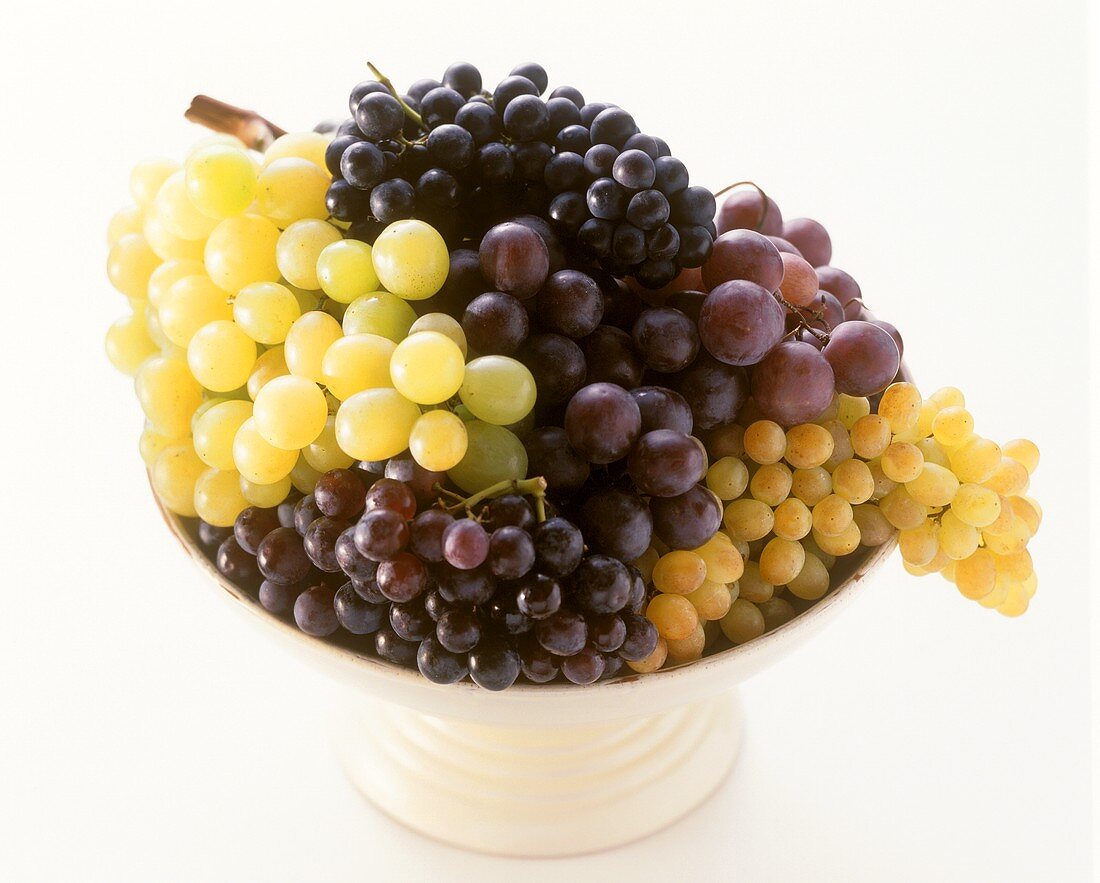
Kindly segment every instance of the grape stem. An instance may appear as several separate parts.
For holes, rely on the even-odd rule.
[[[209,96],[200,94],[194,97],[184,115],[189,121],[199,124],[214,131],[232,135],[238,138],[248,147],[255,150],[264,150],[276,139],[284,135],[286,131],[255,112],[232,105]]]
[[[537,517],[540,523],[546,520],[545,497],[547,486],[545,478],[539,476],[523,480],[506,479],[496,483],[472,495],[465,497],[447,490],[437,483],[435,489],[440,493],[456,501],[448,504],[440,500],[441,507],[448,511],[471,510],[481,502],[510,493],[534,497]]]
[[[827,332],[813,328],[807,321],[802,309],[786,300],[780,291],[775,291],[772,296],[789,312],[798,317],[799,323],[799,327],[808,331],[825,344],[829,342],[830,336]],[[811,317],[819,320],[824,323],[824,312],[819,312],[811,311]],[[792,329],[792,333],[800,329]]]
[[[421,129],[425,128],[422,117],[406,103],[400,94],[398,93],[391,80],[385,75],[372,63],[368,61],[367,66],[371,72],[381,84],[387,88],[391,94],[399,103],[408,117]]]
[[[754,229],[756,233],[761,231],[769,213],[769,198],[765,192],[759,185],[752,181],[747,180],[737,182],[730,184],[718,191],[714,194],[715,198],[719,197],[739,187],[746,186],[754,188],[760,196],[763,208],[759,219]]]

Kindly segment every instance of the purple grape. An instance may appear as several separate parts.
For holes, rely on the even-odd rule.
[[[480,523],[470,518],[463,518],[455,521],[443,531],[443,556],[445,561],[460,570],[471,570],[483,564],[488,556],[490,544],[489,535]]]
[[[340,572],[342,568],[336,552],[336,546],[340,537],[348,527],[347,522],[323,516],[314,521],[307,530],[303,538],[303,544],[306,554],[317,568],[327,573]]]
[[[528,313],[521,302],[512,295],[501,292],[487,292],[476,297],[467,307],[461,319],[462,328],[470,347],[481,354],[513,355],[528,336],[530,325]]]
[[[506,526],[514,526],[529,531],[534,528],[537,522],[530,505],[523,496],[516,494],[506,494],[489,501],[481,511],[481,518],[487,529],[493,530]]]
[[[519,612],[532,619],[540,620],[552,615],[560,609],[562,601],[562,586],[555,578],[541,574],[530,574],[523,579],[516,596],[516,605]]]
[[[832,368],[823,355],[811,345],[801,341],[786,341],[776,346],[752,371],[752,394],[754,402],[764,416],[786,427],[813,421],[830,405],[835,391],[835,380]]]
[[[621,615],[610,614],[589,618],[589,634],[592,645],[603,653],[613,653],[619,650],[626,638],[627,630]]]
[[[738,228],[757,231],[764,235],[782,235],[783,219],[779,208],[774,201],[755,188],[744,188],[732,191],[725,199],[717,215],[716,225],[719,235]]]
[[[684,493],[701,480],[706,470],[706,457],[702,446],[691,436],[671,430],[662,429],[643,434],[629,454],[628,471],[636,486],[643,494],[660,497],[673,497]]]
[[[582,560],[573,577],[574,596],[582,608],[588,612],[598,614],[617,613],[625,607],[629,600],[632,588],[631,576],[625,565],[618,559],[603,555],[592,555]]]
[[[436,637],[446,650],[456,653],[466,653],[475,648],[481,639],[482,633],[481,621],[471,607],[459,606],[448,610],[440,616],[436,624]]]
[[[904,355],[904,342],[900,333],[896,327],[890,323],[883,320],[875,319],[869,319],[870,322],[886,331],[891,337],[898,348],[899,356],[899,361]]]
[[[424,506],[434,502],[438,496],[435,484],[444,484],[447,478],[445,473],[427,470],[422,467],[408,454],[402,454],[387,461],[384,466],[384,474],[387,479],[392,479],[405,484],[412,491],[417,502]]]
[[[784,269],[779,250],[767,237],[751,230],[739,229],[723,233],[715,240],[713,251],[702,269],[702,279],[707,289],[711,291],[723,283],[738,280],[752,282],[771,292],[778,289],[783,278]]]
[[[490,538],[488,561],[490,570],[496,577],[503,579],[518,579],[529,572],[535,561],[535,547],[530,534],[520,527],[508,525],[495,529]]]
[[[524,442],[528,457],[528,475],[546,478],[549,493],[565,497],[570,496],[582,487],[590,473],[590,466],[584,458],[577,454],[569,444],[565,430],[555,426],[546,426],[535,429],[525,437]]]
[[[530,336],[519,351],[517,357],[531,372],[536,382],[538,401],[540,405],[553,405],[567,401],[585,382],[587,366],[584,354],[576,342],[562,335],[546,333]]]
[[[355,546],[354,541],[355,527],[348,527],[338,537],[335,544],[335,557],[342,571],[351,579],[361,582],[373,580],[376,576],[378,564],[362,555]]]
[[[376,632],[386,620],[389,604],[371,603],[360,596],[350,581],[337,590],[333,604],[336,616],[341,626],[351,634],[364,635]]]
[[[358,515],[364,509],[364,487],[357,474],[349,469],[334,469],[322,475],[318,480],[313,493],[316,507],[325,515],[334,518],[349,520]]]
[[[421,641],[435,632],[436,623],[431,618],[426,611],[422,602],[419,598],[409,602],[391,604],[389,615],[389,622],[396,634],[404,640],[415,641]]]
[[[268,534],[257,549],[256,564],[266,580],[284,585],[291,585],[301,582],[310,574],[313,565],[304,548],[302,539],[294,529],[280,527]]]
[[[562,334],[570,338],[579,339],[592,333],[600,323],[604,310],[603,296],[598,285],[592,277],[575,270],[562,270],[550,276],[539,292],[536,301],[537,314],[543,330]]]
[[[389,559],[381,562],[378,567],[376,581],[379,591],[389,600],[400,603],[409,601],[419,596],[427,589],[429,578],[427,569],[423,562],[408,552],[399,552]]]
[[[613,487],[598,490],[589,495],[580,508],[580,518],[586,542],[593,551],[627,561],[634,560],[647,550],[651,542],[653,525],[649,508],[645,501],[636,494]]]
[[[197,529],[197,537],[200,544],[204,548],[208,550],[216,550],[221,544],[226,539],[234,533],[234,528],[219,527],[200,520]],[[277,518],[275,526],[279,526]]]
[[[827,291],[834,295],[843,308],[853,301],[863,301],[860,287],[854,278],[844,271],[832,266],[817,266],[816,270],[820,289]]]
[[[699,334],[703,345],[714,358],[729,365],[744,366],[757,364],[785,335],[785,310],[768,290],[754,283],[745,281],[723,282],[712,290],[702,307],[699,319]]]
[[[644,386],[633,389],[629,392],[639,407],[642,419],[641,430],[643,434],[659,429],[670,429],[690,435],[693,429],[692,411],[684,397],[673,390],[657,386]]]
[[[460,570],[448,567],[438,575],[440,595],[449,603],[462,603],[474,605],[483,604],[491,599],[495,591],[495,581],[488,569],[483,567],[470,570]]]
[[[258,596],[261,605],[270,612],[278,616],[288,616],[292,615],[296,599],[303,589],[300,585],[285,586],[265,580],[260,586]]]
[[[707,355],[701,355],[696,362],[677,377],[678,390],[690,406],[695,430],[706,430],[735,421],[740,410],[749,394],[749,380],[744,368],[724,364]]]
[[[473,681],[484,689],[495,691],[504,690],[515,682],[520,672],[520,659],[516,651],[502,641],[484,641],[468,655],[469,674]]]
[[[553,517],[538,525],[533,535],[536,552],[536,562],[540,571],[553,576],[562,577],[572,573],[580,563],[584,549],[584,538],[580,530],[564,518]]]
[[[575,611],[563,609],[536,624],[535,633],[539,644],[545,649],[558,656],[570,656],[580,651],[586,644],[588,637],[587,625],[583,616]]]
[[[376,481],[366,493],[365,500],[365,509],[367,513],[377,510],[387,510],[397,513],[405,520],[410,520],[415,516],[417,509],[417,503],[414,492],[404,482],[391,478],[383,478]]]
[[[293,510],[293,526],[299,535],[303,536],[311,523],[324,514],[317,507],[313,493],[303,497],[298,501]]]
[[[439,684],[450,684],[458,682],[468,674],[469,670],[465,656],[449,651],[436,639],[427,637],[419,645],[416,656],[417,666],[421,674],[431,682]]]
[[[561,672],[571,682],[578,685],[585,685],[593,683],[603,675],[605,667],[605,661],[603,656],[595,647],[588,646],[561,661]]]
[[[406,641],[400,638],[387,623],[378,630],[375,636],[375,651],[380,658],[399,666],[410,668],[416,666],[416,658],[419,644]]]
[[[390,509],[374,509],[366,512],[355,527],[353,536],[356,549],[367,558],[379,562],[392,558],[406,546],[409,536],[409,524],[403,516]]]
[[[678,372],[689,366],[698,354],[700,343],[699,333],[695,322],[679,310],[668,307],[645,309],[639,316],[632,329],[633,344],[648,367],[655,371],[666,373]]]
[[[713,493],[701,485],[696,485],[688,491],[676,497],[652,498],[650,504],[654,522],[654,534],[672,549],[695,549],[707,542],[720,527],[723,511],[721,504]]]
[[[832,368],[837,391],[851,396],[860,397],[870,396],[882,391],[892,382],[900,366],[900,355],[896,344],[888,331],[872,323],[863,321],[850,321],[842,324],[831,332],[829,341],[821,352]]]
[[[633,342],[629,334],[622,330],[609,325],[600,325],[583,342],[584,355],[587,368],[587,380],[590,384],[602,382],[611,383],[630,389],[640,384],[644,371],[644,364],[634,349]]]
[[[300,630],[312,636],[319,637],[330,636],[341,627],[334,608],[335,591],[326,585],[319,585],[308,589],[298,595],[293,607],[294,619]]]
[[[437,563],[443,561],[443,533],[455,521],[452,515],[439,509],[429,509],[416,516],[411,522],[408,547],[411,552],[426,562]]]
[[[233,525],[232,532],[241,548],[250,554],[255,555],[261,541],[272,531],[281,526],[279,519],[279,512],[275,509],[267,509],[251,506],[239,513]]]
[[[545,242],[539,234],[527,227],[517,223],[511,222],[495,226],[486,233],[480,245],[479,256],[482,273],[497,290],[511,294],[521,299],[532,297],[545,282],[549,269],[549,253]]]
[[[533,683],[548,683],[556,678],[559,670],[557,657],[542,647],[534,636],[525,636],[520,642],[518,650],[521,662],[521,670],[525,677]]]
[[[617,460],[626,455],[641,433],[641,415],[638,405],[625,389],[612,383],[594,383],[580,389],[571,399],[565,413],[565,429],[571,446],[591,463],[605,464]]]
[[[814,267],[818,267],[829,264],[832,254],[832,243],[827,230],[818,222],[809,218],[794,218],[784,222],[782,236],[798,248],[804,258]]]
[[[625,637],[617,655],[628,661],[637,662],[645,659],[651,655],[657,647],[659,636],[656,626],[649,620],[643,616],[635,614],[623,614],[621,618],[625,626]]]

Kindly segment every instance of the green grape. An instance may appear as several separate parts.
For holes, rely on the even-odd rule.
[[[391,358],[390,373],[393,386],[406,398],[419,404],[429,405],[444,402],[456,393],[463,384],[465,364],[461,350],[453,340],[437,332],[427,331],[411,335],[397,345]]]
[[[156,214],[150,213],[144,217],[141,232],[155,254],[162,260],[194,260],[203,262],[204,240],[186,240],[176,236],[168,230]]]
[[[271,484],[279,481],[289,475],[298,459],[298,452],[282,450],[271,445],[261,436],[253,418],[249,418],[240,427],[235,436],[232,449],[234,464],[238,472],[249,481],[259,484]]]
[[[729,501],[735,499],[741,495],[747,487],[749,479],[748,471],[743,461],[736,457],[727,456],[719,459],[710,466],[706,474],[706,484],[722,501]]]
[[[322,382],[337,399],[342,401],[365,389],[392,387],[390,372],[391,359],[396,348],[393,340],[373,334],[363,333],[343,337],[333,342],[326,351],[322,360]]]
[[[144,315],[133,313],[117,320],[109,327],[105,340],[105,348],[109,360],[115,368],[126,375],[133,376],[143,361],[156,353],[158,348],[149,335]]]
[[[161,329],[166,337],[177,346],[186,348],[197,330],[212,322],[231,319],[233,310],[228,302],[225,291],[218,287],[206,275],[194,275],[185,277],[174,283],[163,297],[157,314]]]
[[[147,297],[150,278],[161,262],[143,235],[139,233],[131,233],[124,236],[110,249],[107,265],[108,278],[117,290],[132,300],[141,300]]]
[[[302,450],[302,456],[308,465],[322,474],[333,469],[347,468],[355,461],[341,449],[337,440],[335,415],[330,414],[326,419],[324,428],[314,441]]]
[[[446,410],[435,410],[423,414],[415,423],[410,434],[409,447],[411,455],[418,464],[428,470],[438,472],[444,472],[457,466],[466,454],[468,447],[468,435],[466,425],[458,416]]]
[[[323,248],[317,259],[316,276],[322,289],[329,298],[343,304],[348,304],[378,289],[379,281],[373,265],[372,249],[367,243],[349,239],[332,242]]]
[[[158,308],[172,286],[178,281],[189,276],[205,276],[205,269],[201,260],[185,259],[174,259],[164,261],[154,270],[149,279],[147,287],[147,296],[150,304]]]
[[[459,464],[448,471],[448,475],[460,488],[468,493],[475,493],[485,488],[504,480],[520,480],[526,477],[528,462],[526,451],[521,441],[513,433],[501,426],[476,420],[465,424],[468,436],[467,452]]]
[[[120,239],[129,234],[142,234],[143,230],[144,216],[142,209],[136,206],[128,206],[115,213],[109,221],[107,231],[107,243],[109,248],[114,246]]]
[[[401,220],[388,225],[376,239],[373,249],[373,261],[378,278],[385,289],[406,300],[421,300],[432,296],[442,288],[449,272],[449,251],[441,235],[428,224],[417,220]]]
[[[244,214],[224,219],[218,223],[207,240],[203,254],[205,267],[210,278],[218,287],[233,294],[251,283],[265,281],[274,282],[279,280],[280,275],[275,256],[276,247],[280,233],[277,227],[265,218],[254,214]]]
[[[161,356],[150,357],[142,363],[135,376],[135,391],[146,418],[161,433],[174,438],[179,438],[189,433],[192,415],[203,402],[202,387],[191,374],[186,360],[179,356]]]
[[[501,426],[514,424],[523,419],[534,407],[537,391],[534,379],[528,368],[520,362],[507,356],[491,355],[475,359],[466,366],[465,373],[459,392],[462,401],[478,419]]]
[[[341,324],[328,314],[321,311],[313,311],[303,315],[294,322],[287,334],[284,346],[284,357],[290,373],[320,383],[324,381],[322,365],[324,355],[331,345],[342,336]]]
[[[257,186],[257,174],[256,163],[246,151],[223,144],[216,144],[195,151],[189,156],[185,169],[185,181],[187,194],[200,212],[211,218],[220,219],[244,212],[255,198]]]
[[[196,418],[193,424],[193,442],[196,453],[206,465],[219,470],[234,470],[233,447],[234,440],[239,429],[252,415],[253,407],[250,401],[228,400],[213,405]]]
[[[408,446],[410,433],[420,414],[419,408],[394,389],[367,389],[351,396],[341,404],[336,416],[336,438],[344,452],[356,459],[373,461],[388,459],[404,451]]]
[[[290,328],[301,314],[298,300],[286,286],[272,282],[258,282],[245,287],[237,295],[232,305],[233,320],[256,342],[269,346],[283,343]]]
[[[326,149],[331,139],[332,135],[313,132],[291,132],[281,136],[268,147],[263,157],[263,166],[268,166],[280,159],[295,158],[307,160],[322,170],[326,169],[325,156]]]
[[[424,331],[435,331],[448,337],[456,343],[461,351],[464,358],[468,355],[468,346],[465,334],[460,323],[454,318],[446,313],[436,312],[420,316],[412,325],[409,330],[409,335]]]
[[[208,237],[216,224],[216,220],[203,214],[194,203],[188,194],[183,170],[178,170],[167,178],[158,192],[151,210],[162,224],[174,235],[185,240],[202,240]]]
[[[280,345],[267,350],[258,357],[255,365],[246,385],[247,395],[254,401],[260,390],[267,382],[276,377],[286,375],[290,373],[284,358],[284,348]]]
[[[342,240],[341,231],[324,221],[312,219],[298,220],[288,226],[280,236],[276,248],[276,261],[282,276],[293,285],[306,290],[315,291],[321,287],[317,271],[319,256],[325,248]]]
[[[242,476],[238,476],[241,494],[248,504],[262,508],[274,508],[286,499],[293,485],[289,475],[278,481],[267,485],[251,482]]]
[[[302,377],[289,375],[274,378],[261,389],[255,401],[253,413],[256,429],[269,444],[285,450],[297,451],[312,443],[324,429],[328,414],[327,403],[323,392],[314,382]]]
[[[225,392],[238,389],[246,384],[256,362],[257,354],[255,342],[231,320],[219,320],[205,325],[195,333],[187,347],[187,362],[194,377],[207,389],[219,392]]]
[[[199,459],[189,440],[173,443],[164,448],[156,460],[151,471],[151,481],[154,490],[162,504],[172,512],[183,517],[193,517],[197,514],[194,505],[195,487],[200,475],[206,470],[205,464]]]
[[[145,426],[139,438],[139,453],[147,468],[151,468],[159,455],[168,446],[181,439],[170,437],[159,432],[153,426]]]
[[[300,456],[288,475],[294,487],[302,494],[309,494],[313,492],[322,473],[310,466],[303,456]]]
[[[144,209],[151,206],[163,184],[170,176],[178,171],[181,166],[175,161],[161,156],[140,161],[132,170],[129,181],[131,194],[137,206]]]
[[[259,212],[280,228],[285,228],[297,221],[304,219],[325,219],[328,215],[325,198],[331,179],[329,174],[310,161],[294,157],[284,157],[265,164],[257,179],[256,200]]]
[[[415,312],[407,302],[388,292],[381,291],[359,297],[348,306],[342,321],[343,330],[346,335],[369,333],[385,337],[397,343],[403,340],[408,334],[417,317]]]
[[[194,491],[194,506],[197,516],[209,524],[219,527],[231,527],[242,510],[250,505],[243,495],[240,484],[240,477],[237,472],[230,470],[207,469],[198,477]]]

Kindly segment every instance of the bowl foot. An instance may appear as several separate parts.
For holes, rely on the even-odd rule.
[[[389,703],[350,697],[336,732],[336,744],[346,771],[357,788],[384,812],[422,834],[459,847],[497,855],[545,857],[575,855],[620,845],[659,831],[691,810],[713,793],[732,768],[742,741],[742,716],[739,698],[733,693],[647,717],[556,728],[490,725],[428,715]]]

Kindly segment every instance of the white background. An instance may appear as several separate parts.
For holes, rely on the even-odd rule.
[[[1089,878],[1089,692],[1086,468],[1088,449],[1085,6],[1077,1],[1031,6],[965,0],[748,3],[600,4],[432,3],[22,4],[5,12],[0,47],[5,125],[0,150],[4,300],[1,331],[4,618],[0,644],[0,878],[22,880],[690,879],[696,872],[743,880],[1084,880]],[[1047,514],[1033,551],[1042,576],[1031,612],[1013,622],[961,600],[946,583],[910,579],[896,561],[855,608],[800,653],[748,684],[749,742],[733,779],[693,816],[645,842],[592,857],[552,862],[505,861],[469,855],[425,841],[381,817],[345,784],[328,746],[328,713],[339,697],[325,680],[229,614],[184,560],[153,511],[135,445],[141,421],[128,384],[102,357],[102,332],[126,305],[104,279],[104,224],[125,199],[129,166],[149,154],[180,155],[197,135],[180,113],[199,90],[254,108],[292,129],[338,114],[369,57],[404,85],[459,59],[475,61],[493,83],[519,61],[537,59],[561,82],[629,107],[645,129],[666,137],[699,181],[714,187],[751,177],[772,193],[788,216],[813,215],[831,229],[837,263],[857,276],[870,305],[904,331],[909,362],[926,392],[948,382],[964,388],[982,431],[1000,440],[1028,434],[1042,446],[1044,462],[1033,486]]]

